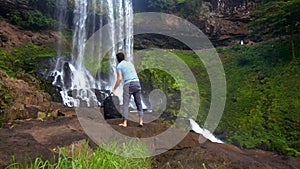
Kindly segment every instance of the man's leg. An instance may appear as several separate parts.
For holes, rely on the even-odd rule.
[[[137,109],[141,120],[143,116],[143,111],[141,99],[141,91],[140,91],[138,92],[133,93],[135,104],[136,102]]]
[[[130,95],[129,90],[129,84],[125,84],[123,88],[123,117],[124,119],[122,123],[118,125],[125,127],[127,126],[128,118],[128,110],[129,112],[128,108],[130,100],[131,93]]]
[[[134,100],[139,114],[139,123],[142,127],[143,123],[143,110],[142,105],[141,92],[141,88],[139,83],[137,84],[136,84],[132,87],[133,91]]]

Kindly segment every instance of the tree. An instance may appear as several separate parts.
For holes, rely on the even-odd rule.
[[[190,15],[195,15],[199,14],[200,9],[201,11],[202,0],[148,0],[147,2],[147,6],[151,11],[164,12],[169,13],[178,14],[181,16],[186,17]]]
[[[176,1],[178,0],[148,0],[147,4],[148,8],[149,8],[153,11],[161,12],[172,13],[173,13],[173,12],[176,7]]]
[[[180,12],[183,17],[194,16],[195,16],[199,15],[199,14],[201,10],[202,5],[202,1],[200,0],[177,0],[177,11],[181,11]]]
[[[294,41],[295,34],[300,32],[300,0],[272,0],[274,1],[262,2],[254,14],[256,18],[248,24],[248,28],[249,27],[253,34],[257,34],[265,38],[269,38],[287,35],[290,37],[290,40],[293,58],[295,61],[296,57]]]

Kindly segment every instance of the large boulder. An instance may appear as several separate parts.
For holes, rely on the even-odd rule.
[[[57,114],[58,111],[64,109],[64,107],[61,103],[53,102],[51,100],[51,96],[47,93],[41,91],[33,84],[28,83],[23,80],[11,78],[6,75],[5,73],[1,72],[0,74],[2,82],[9,88],[8,92],[11,97],[11,101],[10,106],[6,108],[8,113],[4,114],[6,120],[10,121],[18,119],[23,119],[38,118],[38,114],[45,114],[50,116],[52,114]],[[33,77],[30,78],[34,79]]]

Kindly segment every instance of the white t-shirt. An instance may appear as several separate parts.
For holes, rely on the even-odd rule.
[[[124,84],[126,84],[133,81],[139,81],[134,65],[132,63],[125,60],[121,61],[117,66],[117,72],[121,72],[122,73],[123,81],[124,79]]]

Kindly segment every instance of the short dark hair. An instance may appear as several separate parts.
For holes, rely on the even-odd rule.
[[[121,53],[117,53],[116,56],[119,63],[125,59],[125,57],[124,53],[120,52]]]

